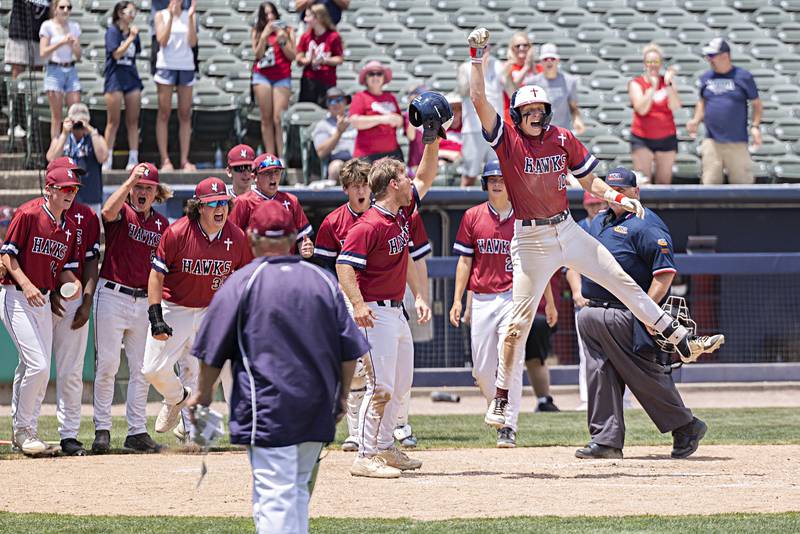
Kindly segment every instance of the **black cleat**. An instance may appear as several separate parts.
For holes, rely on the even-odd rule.
[[[576,450],[575,455],[577,458],[584,459],[623,459],[623,454],[622,449],[615,448],[602,445],[592,442],[590,442],[586,447]]]
[[[86,451],[84,448],[82,443],[77,440],[73,438],[67,438],[60,441],[60,446],[62,454],[68,456],[86,456]]]
[[[516,432],[510,427],[505,426],[497,430],[497,435],[496,446],[499,448],[516,448]]]
[[[707,431],[707,426],[703,421],[693,417],[691,422],[673,431],[673,448],[671,454],[671,458],[680,459],[686,458],[693,454],[698,449],[699,441],[703,438]]]
[[[96,430],[95,435],[95,439],[92,445],[91,449],[92,453],[97,454],[107,454],[110,450],[110,430]]]
[[[552,396],[547,395],[545,398],[546,400],[538,403],[535,412],[560,412],[559,408],[554,404]]]
[[[158,444],[151,438],[147,432],[127,436],[123,445],[124,449],[135,452],[148,453],[155,453],[160,452],[162,446]]]

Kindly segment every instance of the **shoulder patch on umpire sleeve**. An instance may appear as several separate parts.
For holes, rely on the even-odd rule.
[[[669,246],[667,241],[665,239],[661,238],[657,240],[657,244],[660,246],[664,247],[668,247]]]
[[[628,231],[628,228],[624,226],[618,225],[613,228],[613,231],[622,235],[627,235]]]

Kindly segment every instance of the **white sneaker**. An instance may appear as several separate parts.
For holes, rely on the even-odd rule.
[[[190,388],[184,387],[184,398],[177,404],[171,405],[164,402],[159,412],[155,425],[156,432],[163,433],[173,430],[178,424],[181,418],[181,411],[191,394]]]
[[[19,125],[15,125],[12,130],[10,127],[6,135],[11,136],[13,132],[13,137],[16,139],[22,139],[27,136],[27,132]]]
[[[380,456],[372,457],[357,457],[351,467],[350,472],[352,476],[360,476],[372,478],[391,479],[401,477],[401,470],[387,465],[386,460]]]
[[[107,160],[103,163],[102,168],[104,171],[113,169],[112,168],[113,162],[113,156],[109,153]]]
[[[54,455],[58,452],[58,448],[51,446],[39,438],[36,432],[29,428],[23,428],[15,431],[13,441],[16,443],[20,451],[25,455],[34,457]]]
[[[406,454],[395,447],[391,448],[380,452],[377,456],[383,458],[388,466],[398,469],[402,471],[420,469],[422,465],[422,461],[410,457]]]
[[[350,436],[342,443],[341,450],[345,452],[357,452],[359,448],[358,440],[354,437]]]
[[[499,429],[505,426],[506,421],[505,414],[505,410],[508,403],[508,399],[496,398],[491,401],[488,407],[484,420],[485,424]]]

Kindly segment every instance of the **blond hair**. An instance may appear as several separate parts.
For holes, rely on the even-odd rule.
[[[512,62],[516,62],[516,55],[513,48],[514,42],[516,40],[523,40],[533,48],[533,44],[530,40],[526,32],[517,32],[511,36],[507,50],[507,59]]]
[[[645,45],[642,52],[642,56],[643,60],[646,59],[647,54],[654,52],[658,54],[660,59],[663,61],[664,57],[663,49],[655,43],[650,43]]]
[[[372,167],[369,174],[369,185],[373,194],[375,199],[379,200],[386,196],[389,183],[391,180],[396,178],[405,172],[405,164],[397,160],[388,158],[382,158],[375,162]]]
[[[310,7],[311,11],[317,19],[327,30],[331,31],[335,31],[336,27],[333,22],[327,9],[323,4],[315,4]]]

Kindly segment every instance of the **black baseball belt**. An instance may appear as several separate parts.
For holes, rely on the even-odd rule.
[[[552,217],[540,219],[522,219],[522,226],[539,226],[552,225],[557,224],[566,220],[569,215],[569,210],[565,210]]]
[[[50,290],[49,290],[45,288],[37,288],[41,294],[45,296],[48,295]],[[22,291],[23,291],[22,287],[18,285],[15,284],[14,286],[17,290]]]
[[[379,301],[374,301],[377,306],[382,307],[388,307],[399,308],[403,306],[403,302],[400,300],[377,300]]]
[[[616,301],[605,301],[597,299],[590,299],[587,307],[602,308],[607,308],[620,309],[624,310],[628,309],[623,303]]]
[[[104,286],[107,288],[135,298],[147,298],[147,289],[140,289],[130,288],[113,282],[107,281]]]

